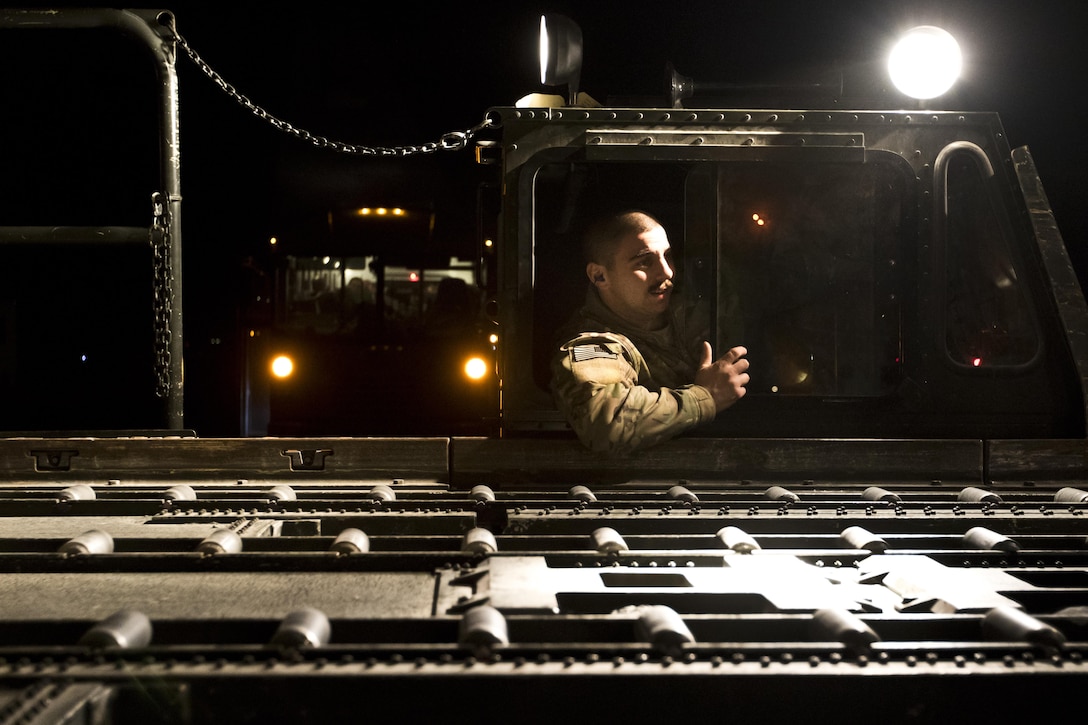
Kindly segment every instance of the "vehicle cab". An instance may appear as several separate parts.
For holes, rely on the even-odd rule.
[[[501,286],[503,426],[513,434],[565,430],[548,388],[555,329],[582,303],[586,282],[578,246],[581,227],[602,211],[639,207],[662,220],[672,243],[679,290],[688,301],[698,303],[715,352],[743,344],[749,351],[751,381],[746,397],[695,435],[717,437],[1056,439],[1085,437],[1085,394],[1081,330],[1085,330],[1085,304],[1027,147],[1011,150],[997,113],[944,110],[939,101],[899,98],[904,110],[886,110],[818,89],[807,105],[730,105],[718,97],[691,95],[700,85],[675,73],[660,107],[598,105],[589,98],[529,97],[526,105],[492,109],[501,131],[502,199]],[[783,100],[763,92],[758,101]]]

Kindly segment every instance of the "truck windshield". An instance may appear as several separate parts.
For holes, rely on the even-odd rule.
[[[471,323],[478,311],[478,296],[475,292],[472,264],[452,258],[448,267],[427,269],[382,265],[377,257],[307,257],[293,256],[288,258],[277,283],[280,288],[277,326],[283,333],[335,337],[354,337],[375,342],[402,341],[408,336],[430,332],[432,328],[446,329],[458,319]]]

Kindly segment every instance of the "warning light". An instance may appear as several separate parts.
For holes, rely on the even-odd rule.
[[[281,379],[289,377],[293,373],[294,365],[292,359],[286,355],[279,355],[274,358],[271,365],[271,369],[274,376]]]
[[[411,282],[418,282],[420,278],[419,272],[412,272],[408,273],[408,280]]]
[[[976,357],[972,358],[971,363],[973,367],[980,367],[982,364],[982,359],[979,357]]]
[[[484,359],[480,357],[472,357],[466,361],[464,368],[465,375],[472,380],[481,380],[487,375],[488,365]]]
[[[356,210],[356,215],[361,216],[379,216],[383,217],[388,216],[402,217],[408,215],[405,209],[397,207],[393,208],[379,207],[364,207]]]

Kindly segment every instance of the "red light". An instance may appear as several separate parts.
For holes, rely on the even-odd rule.
[[[982,359],[979,357],[974,357],[971,362],[972,366],[976,367],[980,367],[982,364]]]
[[[412,282],[418,282],[420,278],[418,273],[416,272],[410,272],[408,276],[409,281]]]

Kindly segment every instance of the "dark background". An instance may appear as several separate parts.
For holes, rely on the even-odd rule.
[[[342,6],[314,2],[279,5],[179,1],[165,8],[175,12],[178,32],[206,63],[256,106],[300,129],[338,142],[373,147],[421,145],[481,123],[489,107],[512,105],[521,95],[541,91],[536,66],[536,36],[541,12],[565,13],[582,27],[585,49],[581,88],[599,101],[664,102],[666,64],[697,80],[737,83],[816,78],[835,67],[858,79],[874,72],[898,33],[917,24],[940,24],[959,39],[965,55],[965,76],[946,108],[999,111],[1012,146],[1030,146],[1083,285],[1087,218],[1078,196],[1088,182],[1081,126],[1086,115],[1082,69],[1088,66],[1083,33],[1083,2],[1076,0],[929,2],[858,0],[731,2],[723,0],[668,3],[630,0],[466,5],[407,2]],[[179,59],[187,426],[206,436],[238,435],[238,377],[235,345],[252,257],[259,261],[270,236],[283,234],[333,207],[366,204],[434,204],[437,240],[454,252],[473,248],[475,187],[488,173],[474,163],[471,149],[394,158],[329,151],[276,128],[233,100],[183,53]],[[123,148],[65,144],[65,131],[52,130],[47,143],[26,143],[6,157],[23,155],[25,168],[2,187],[1,224],[31,224],[110,185],[110,160],[123,155]],[[2,131],[9,141],[70,114],[59,109],[102,75],[120,93],[128,86],[123,72],[88,72],[82,80],[63,70],[64,82],[4,85],[2,103],[21,103],[28,92],[53,110]],[[85,153],[100,177],[79,189],[62,190],[46,201],[20,202],[42,164],[24,161],[40,153],[61,163]],[[22,56],[9,48],[0,58],[5,74],[19,76]],[[121,114],[131,137],[148,133],[134,114]],[[146,198],[132,202],[134,223],[146,224]],[[96,52],[80,48],[74,61],[92,69]],[[0,119],[14,124],[10,106]]]

